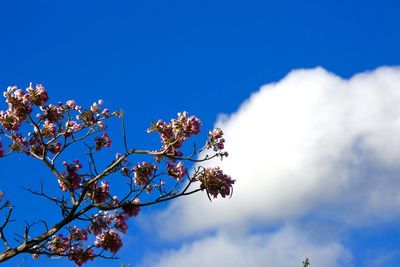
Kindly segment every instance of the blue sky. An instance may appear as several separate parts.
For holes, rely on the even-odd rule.
[[[39,1],[0,2],[0,86],[4,91],[10,84],[25,88],[30,81],[43,83],[54,101],[73,98],[87,106],[97,99],[103,99],[108,107],[125,110],[130,144],[141,147],[154,146],[156,138],[147,136],[145,132],[150,122],[159,118],[168,119],[180,111],[186,110],[202,119],[205,132],[216,123],[228,128],[233,143],[227,145],[233,149],[232,163],[227,160],[225,167],[238,179],[245,174],[231,166],[250,159],[256,164],[275,164],[269,170],[260,169],[256,174],[271,182],[258,184],[266,191],[256,191],[261,195],[270,188],[277,188],[277,196],[265,199],[251,194],[239,185],[234,197],[246,202],[244,196],[264,202],[275,201],[276,208],[251,209],[237,219],[219,210],[235,200],[223,200],[227,203],[211,205],[204,199],[186,201],[199,208],[194,210],[185,202],[146,209],[142,216],[133,221],[119,260],[111,263],[117,265],[122,262],[143,266],[183,266],[171,261],[175,256],[196,258],[191,251],[207,252],[207,247],[220,247],[224,256],[224,244],[232,244],[231,251],[243,251],[238,244],[242,241],[258,253],[247,257],[263,261],[263,255],[271,255],[271,239],[282,246],[282,250],[293,249],[297,253],[326,255],[325,266],[337,266],[342,258],[344,266],[398,266],[400,262],[400,228],[398,224],[397,203],[388,197],[386,202],[368,202],[372,195],[378,199],[397,195],[397,191],[387,192],[388,188],[396,188],[400,155],[391,147],[396,144],[397,116],[396,100],[400,89],[396,83],[399,71],[395,68],[385,69],[349,80],[354,75],[383,66],[397,66],[400,62],[400,4],[396,1],[184,1],[165,1]],[[42,206],[19,188],[22,184],[34,187],[40,179],[31,173],[47,174],[27,158],[4,160],[0,185],[6,194],[29,201],[15,200],[16,209],[25,209],[16,214],[17,219],[32,218]],[[180,209],[184,218],[195,217],[195,213],[204,212],[232,219],[204,221],[204,228],[189,220],[191,226],[178,231],[172,227],[179,219],[175,209]],[[33,263],[27,255],[25,266],[66,266],[66,262],[43,259]],[[293,182],[310,185],[297,195],[278,186],[285,181],[296,188],[303,188]],[[243,135],[253,139],[251,144],[267,149],[264,156],[242,148],[249,145]],[[306,171],[296,164],[286,165],[288,160],[305,164],[315,176],[294,175]],[[242,229],[234,241],[230,239],[229,230],[221,230],[224,226]],[[305,144],[314,149],[303,148],[306,156],[284,144]],[[269,93],[269,87],[259,87],[282,80],[275,89],[282,93]],[[294,266],[291,261],[286,261],[275,257],[275,266]],[[326,181],[339,179],[328,175],[340,176],[349,183],[331,184]],[[279,168],[293,169],[294,182]],[[336,94],[337,86],[353,92],[349,95]],[[224,121],[216,120],[220,114],[237,114]],[[309,242],[309,247],[299,252],[297,243]],[[23,256],[3,266],[14,266],[24,260]],[[86,266],[109,266],[110,262],[100,261]],[[313,168],[329,161],[325,172]],[[315,165],[306,160],[317,158],[327,159]],[[236,127],[249,122],[248,133]],[[354,120],[343,121],[345,110]],[[243,158],[233,156],[244,152],[252,153]],[[163,228],[172,234],[160,234],[156,229]],[[340,151],[329,148],[329,143],[344,149]],[[164,263],[156,262],[160,254],[166,259]],[[307,72],[293,71],[301,68],[313,68]],[[367,93],[359,92],[359,86],[368,88]],[[271,152],[281,151],[282,155],[272,157]],[[355,154],[342,153],[350,147]],[[251,129],[266,131],[255,135]],[[309,105],[298,106],[294,99]],[[282,145],[282,150],[273,147],[275,143]],[[336,173],[330,170],[334,167],[342,168]],[[164,226],[162,216],[170,218]],[[327,182],[333,190],[323,189]],[[329,91],[307,90],[314,87]],[[371,106],[380,107],[369,113]],[[291,113],[296,108],[300,117]],[[259,124],[266,124],[265,128],[257,128]],[[322,146],[317,140],[325,140]],[[301,127],[296,122],[304,122]]]

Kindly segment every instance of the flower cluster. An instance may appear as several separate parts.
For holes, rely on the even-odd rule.
[[[101,233],[101,234],[96,237],[95,243],[96,247],[100,247],[105,250],[109,250],[110,252],[115,254],[122,246],[122,242],[118,233],[111,229]]]
[[[90,260],[94,259],[95,257],[94,251],[90,248],[84,249],[83,246],[83,241],[87,241],[88,237],[86,229],[80,229],[75,226],[69,228],[69,233],[68,237],[65,237],[61,234],[56,235],[51,238],[47,245],[47,249],[52,253],[59,255],[63,255],[68,256],[69,259],[73,261],[79,266],[80,266]],[[37,253],[34,258],[38,257]]]
[[[89,232],[94,234],[95,235],[99,235],[103,230],[104,229],[108,229],[108,228],[113,221],[114,220],[114,216],[111,214],[110,214],[107,212],[100,211],[100,212],[94,215],[91,220],[91,224],[88,228],[88,230]]]
[[[123,233],[125,233],[128,227],[126,223],[127,220],[130,216],[123,209],[123,213],[116,211],[113,213],[105,212],[101,211],[92,217],[90,226],[88,228],[88,233],[92,233],[96,236],[100,234],[104,231],[108,229],[114,228]],[[138,213],[137,211],[136,216]],[[138,205],[139,210],[140,210]]]
[[[69,248],[70,244],[70,240],[62,235],[63,234],[60,234],[53,236],[51,240],[49,241],[47,246],[50,251],[54,253],[61,254],[65,253]]]
[[[231,177],[223,173],[223,172],[218,166],[213,168],[208,168],[203,171],[199,177],[201,184],[200,188],[203,190],[207,190],[208,193],[216,199],[219,193],[223,198],[230,195],[232,187],[236,180],[232,180]]]
[[[109,191],[110,190],[109,185],[106,181],[102,181],[100,185],[96,187],[93,193],[93,197],[96,203],[102,203],[110,196]]]
[[[168,162],[166,162],[167,171],[168,175],[172,177],[177,179],[178,180],[182,179],[186,173],[186,169],[183,164],[184,163],[180,162],[179,163],[175,165]]]
[[[57,139],[72,137],[76,133],[87,127],[91,128],[90,134],[107,128],[103,121],[111,116],[109,109],[100,109],[100,107],[103,103],[102,99],[92,104],[91,108],[84,110],[73,100],[69,100],[64,104],[60,102],[56,104],[46,104],[49,98],[47,92],[44,87],[38,83],[34,88],[31,83],[29,87],[24,91],[16,86],[8,87],[4,95],[9,108],[5,111],[0,111],[0,125],[7,131],[12,131],[13,143],[10,147],[12,152],[17,152],[22,151],[29,155],[44,157],[48,151],[54,155],[61,152],[66,142],[66,138],[61,142]],[[96,140],[96,148],[109,147],[111,144],[111,140],[105,132],[103,135]],[[28,133],[28,137],[15,132],[24,128],[20,127],[27,119],[33,127],[34,131]],[[34,116],[30,116],[36,106],[39,112]],[[75,117],[77,121],[74,120],[72,112],[77,113]]]
[[[37,114],[37,116],[35,116],[43,121],[56,122],[57,122],[63,118],[65,109],[66,108],[61,105],[57,105],[51,104],[50,105],[43,107],[42,106],[43,114]]]
[[[43,106],[48,99],[47,93],[41,85],[36,85],[35,89],[32,88],[32,83],[30,86],[25,92],[20,89],[16,86],[7,87],[7,91],[3,94],[6,99],[6,103],[9,105],[7,111],[0,111],[0,122],[3,127],[7,130],[18,130],[18,129],[22,122],[26,120],[32,111],[32,105]]]
[[[82,125],[75,121],[71,120],[70,120],[66,122],[65,127],[65,136],[68,137],[72,135],[72,134],[81,130],[82,129]]]
[[[64,161],[63,164],[66,170],[66,171],[61,174],[66,182],[67,182],[67,185],[64,181],[59,180],[60,189],[61,188],[63,192],[65,192],[69,190],[75,190],[79,188],[80,188],[81,184],[82,176],[76,172],[82,168],[82,166],[79,161],[80,160],[74,160],[73,164],[68,164],[68,163]]]
[[[37,84],[35,88],[32,87],[32,83],[30,83],[30,86],[26,89],[28,93],[27,96],[31,103],[37,106],[41,107],[45,105],[49,98],[48,97],[47,91],[45,89],[41,84]]]
[[[209,138],[206,145],[208,149],[210,149],[212,148],[215,152],[220,151],[224,149],[224,144],[225,140],[223,137],[223,131],[219,128],[215,128],[214,130],[209,132],[208,134]]]
[[[78,246],[72,246],[70,249],[69,253],[68,258],[73,261],[79,266],[81,266],[85,263],[90,260],[92,260],[96,257],[92,248],[83,249],[82,247]]]
[[[27,142],[26,138],[19,134],[15,132],[12,134],[12,138],[13,142],[10,146],[10,149],[17,152],[22,151],[28,154],[30,153],[29,148],[30,147],[28,142]],[[31,145],[33,145],[36,141],[35,139],[32,139]]]
[[[78,228],[75,226],[71,227],[69,227],[70,235],[69,233],[69,238],[70,240],[85,241],[89,238],[88,237],[86,229],[82,229]]]
[[[183,142],[192,136],[197,135],[200,131],[201,121],[197,117],[193,116],[188,117],[188,112],[178,113],[178,119],[172,119],[170,123],[167,123],[161,120],[160,120],[155,123],[154,122],[149,130],[148,128],[148,132],[156,132],[160,133],[162,143],[162,147],[160,151],[165,151],[166,155],[173,157],[178,157],[182,155],[182,151],[177,150],[182,146]]]
[[[109,148],[111,145],[112,140],[111,139],[107,134],[106,132],[103,132],[101,137],[96,137],[95,140],[95,148],[96,150],[100,150],[104,147]]]
[[[125,215],[129,217],[137,216],[138,215],[140,211],[139,200],[140,199],[136,198],[131,202],[127,203],[123,205],[122,206],[122,210]]]
[[[117,212],[116,212],[113,218],[114,222],[114,228],[121,232],[125,234],[128,228],[128,226],[126,222],[127,218],[127,215]]]
[[[124,204],[122,209],[122,213],[116,210],[114,213],[105,212],[101,211],[91,218],[91,223],[87,229],[81,228],[74,226],[68,228],[69,234],[66,238],[62,234],[54,235],[47,244],[47,248],[50,252],[61,256],[65,255],[79,266],[96,257],[92,248],[93,246],[84,249],[83,244],[84,241],[88,241],[88,233],[95,235],[94,246],[103,250],[108,251],[114,254],[122,247],[122,242],[118,232],[126,233],[128,226],[126,222],[129,217],[137,215],[140,209],[139,205],[139,200],[137,198],[131,202]],[[38,259],[38,253],[33,256]]]
[[[150,181],[150,179],[153,175],[154,171],[156,171],[158,169],[155,165],[144,162],[138,164],[132,169],[134,173],[134,181],[137,186],[141,186],[148,185]]]
[[[56,126],[53,122],[47,121],[46,121],[44,125],[42,127],[40,131],[42,137],[44,138],[48,138],[56,136]]]

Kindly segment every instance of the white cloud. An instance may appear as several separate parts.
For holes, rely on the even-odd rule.
[[[341,78],[321,68],[293,71],[279,82],[266,85],[244,102],[237,112],[229,116],[222,116],[216,124],[222,128],[226,135],[226,148],[230,155],[228,159],[216,163],[236,180],[233,198],[209,202],[203,193],[176,201],[158,217],[158,223],[162,223],[163,234],[171,238],[200,233],[211,230],[216,231],[216,236],[200,239],[178,251],[170,252],[171,265],[168,261],[157,266],[167,267],[182,260],[195,257],[196,251],[207,253],[224,255],[224,264],[200,265],[205,266],[246,266],[238,262],[246,257],[258,259],[252,266],[267,266],[260,263],[264,252],[277,262],[268,266],[293,266],[293,257],[286,254],[285,246],[294,247],[297,255],[304,255],[304,251],[298,250],[303,242],[298,236],[299,231],[292,231],[282,228],[270,237],[243,234],[241,240],[232,240],[220,232],[235,234],[239,228],[245,233],[256,225],[270,225],[281,226],[289,222],[298,222],[306,218],[317,218],[331,221],[344,227],[371,225],[398,220],[400,216],[400,110],[400,68],[384,67],[371,72],[361,73],[347,80]],[[314,266],[336,266],[343,249],[334,236],[327,244],[309,249],[328,251],[332,256],[325,256],[328,260]],[[243,251],[244,258],[235,258],[232,251]],[[275,251],[276,246],[281,241],[283,246]]]
[[[209,203],[203,194],[175,202],[161,217],[168,229],[167,233],[183,234],[234,224],[247,224],[251,222],[280,222],[313,213],[335,215],[339,220],[358,224],[374,219],[385,220],[400,216],[400,176],[396,174],[400,165],[400,90],[400,69],[385,67],[371,72],[359,74],[347,81],[321,68],[294,71],[278,83],[265,85],[239,108],[236,113],[216,123],[226,132],[226,149],[231,154],[227,160],[217,163],[237,180],[232,199],[216,201]]]
[[[157,254],[157,257],[149,257],[143,266],[164,267],[188,266],[195,267],[214,266],[223,267],[240,266],[263,267],[267,266],[286,267],[301,266],[301,262],[305,259],[306,255],[312,259],[312,265],[328,267],[343,266],[338,264],[348,264],[351,259],[349,252],[336,242],[326,243],[313,243],[312,239],[306,234],[295,228],[290,226],[285,226],[272,234],[252,235],[235,235],[224,233],[219,233],[213,236],[207,237],[189,244],[183,245],[181,249]]]

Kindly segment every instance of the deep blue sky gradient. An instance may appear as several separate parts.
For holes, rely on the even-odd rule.
[[[131,145],[144,147],[156,139],[147,139],[145,132],[150,122],[159,118],[168,119],[184,109],[202,118],[205,129],[211,128],[218,114],[234,112],[240,104],[262,85],[280,79],[293,69],[321,66],[343,77],[349,77],[358,72],[373,69],[382,65],[400,65],[400,2],[394,0],[368,1],[336,1],[298,0],[264,1],[215,0],[193,1],[182,0],[110,1],[37,1],[0,1],[0,89],[5,90],[8,85],[17,85],[25,89],[30,81],[43,83],[48,90],[52,101],[74,99],[87,105],[100,98],[112,109],[122,108],[126,112],[127,128]],[[31,186],[37,185],[38,177],[28,177],[37,173],[46,174],[38,169],[32,160],[15,158],[1,163],[0,188],[12,190],[11,195],[28,197],[19,188],[22,182]],[[400,246],[400,238],[397,226],[388,232],[370,237],[355,232],[356,238],[350,240],[356,256],[354,263],[360,267],[365,261],[370,238],[377,244],[387,244],[388,236],[392,237],[388,246]],[[134,263],[147,251],[159,249],[154,242],[146,242],[146,235],[131,230],[129,236],[133,236],[129,247],[121,251],[121,262]],[[24,213],[32,215],[43,207],[41,202],[28,201],[24,212],[17,213],[18,220],[24,220]],[[51,261],[30,262],[28,255],[26,266],[53,266]],[[108,266],[109,262],[92,263],[86,266]],[[14,266],[21,261],[21,257],[3,266]],[[17,208],[21,209],[22,201],[15,200]],[[400,264],[400,255],[395,261]],[[5,109],[5,104],[1,104],[1,109]]]

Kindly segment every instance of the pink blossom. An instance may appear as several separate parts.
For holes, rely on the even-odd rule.
[[[200,121],[197,117],[193,116],[187,117],[188,113],[185,111],[181,113],[178,113],[178,119],[173,119],[171,122],[174,131],[176,135],[177,135],[181,134],[183,138],[187,139],[188,138],[193,135],[197,135],[200,131],[201,122]]]
[[[56,154],[60,152],[61,152],[61,148],[62,144],[60,142],[56,141],[57,142],[52,143],[47,146],[48,151],[52,153],[52,154]]]
[[[201,175],[200,174],[199,180],[201,183],[201,188],[202,190],[206,189],[208,193],[216,199],[219,193],[223,198],[231,194],[232,185],[234,184],[235,180],[232,180],[231,177],[223,173],[219,166],[214,168],[209,168],[205,169]]]
[[[186,173],[186,169],[182,163],[183,162],[180,162],[176,165],[171,164],[168,162],[166,163],[168,175],[177,179],[178,180],[182,178],[183,178]]]
[[[152,124],[151,128],[147,130],[149,133],[154,131],[160,133],[161,140],[163,145],[160,151],[165,151],[166,155],[173,157],[178,157],[182,155],[182,154],[178,149],[182,146],[183,142],[192,136],[197,135],[200,131],[201,121],[197,117],[193,116],[188,117],[188,112],[178,113],[178,118],[171,120],[171,123],[167,123],[161,120],[157,121],[158,122]]]
[[[113,216],[107,212],[100,211],[100,212],[93,216],[92,216],[91,220],[91,224],[88,228],[89,233],[94,233],[92,234],[98,235],[105,229],[107,229],[112,222],[113,220]]]
[[[103,115],[107,118],[109,118],[111,115],[109,109],[104,109],[102,112]]]
[[[78,160],[74,160],[73,164],[68,164],[68,163],[64,161],[63,164],[66,169],[66,171],[61,174],[65,180],[70,184],[68,185],[67,185],[63,182],[60,180],[58,181],[61,189],[65,192],[69,189],[70,190],[75,190],[81,187],[81,184],[82,176],[76,172],[82,168],[82,166]]]
[[[82,129],[82,125],[74,121],[68,121],[67,123],[66,121],[65,128],[66,136],[70,136],[73,133],[77,132]]]
[[[22,151],[27,154],[31,153],[29,151],[29,145],[25,137],[21,136],[19,133],[15,132],[14,132],[12,136],[13,143],[11,144],[10,149],[17,152]]]
[[[69,253],[68,258],[76,263],[79,267],[83,265],[85,263],[90,260],[93,260],[95,257],[94,251],[90,248],[86,249],[84,249],[81,247],[76,246],[72,246]]]
[[[106,231],[101,233],[101,234],[96,236],[96,238],[95,243],[96,247],[101,247],[105,250],[109,250],[112,253],[116,253],[122,246],[122,242],[118,233],[111,229]]]
[[[56,135],[56,127],[54,123],[48,121],[47,120],[40,131],[41,134],[43,138],[49,138]]]
[[[123,213],[127,215],[128,217],[137,216],[139,213],[140,212],[139,199],[135,198],[132,202],[122,205],[122,209]]]
[[[78,116],[79,120],[81,120],[82,121],[84,125],[90,126],[94,124],[96,120],[94,114],[95,113],[91,110],[85,110],[79,115]]]
[[[99,111],[99,107],[98,103],[94,102],[90,108],[91,111],[95,113],[98,113]]]
[[[63,237],[62,233],[57,235],[53,236],[49,242],[48,243],[48,248],[51,252],[59,254],[62,254],[68,250],[70,242],[68,239],[68,238]]]
[[[3,112],[5,111],[0,111],[0,122],[3,128],[7,130],[18,130],[19,127],[22,121],[22,119],[12,112],[8,110],[9,111]]]
[[[112,141],[110,137],[108,136],[106,132],[103,132],[101,137],[96,137],[95,140],[95,148],[96,150],[100,150],[104,147],[109,148],[111,145]]]
[[[8,87],[6,92],[3,94],[9,107],[7,111],[8,114],[19,122],[19,124],[23,121],[27,119],[28,116],[32,111],[31,103],[28,97],[29,95],[25,94],[22,90],[17,88],[16,86],[11,86],[13,87]]]
[[[150,177],[152,177],[154,171],[158,169],[157,168],[155,165],[144,162],[138,164],[133,168],[134,174],[134,180],[136,185],[140,186],[147,185],[150,181]]]
[[[44,107],[43,110],[43,115],[40,116],[40,119],[49,121],[50,122],[58,122],[63,116],[64,108],[61,106],[56,106],[52,104],[49,105]]]
[[[220,151],[223,149],[224,149],[224,145],[225,139],[222,137],[224,133],[223,132],[219,127],[208,133],[209,139],[206,145],[208,149],[212,148],[215,152]]]
[[[127,233],[126,232],[128,228],[128,225],[126,223],[126,216],[120,213],[116,213],[116,214],[113,219],[114,223],[114,228],[123,233]]]
[[[70,108],[71,109],[75,109],[76,108],[76,104],[75,100],[68,100],[66,103],[66,107]]]
[[[97,186],[94,192],[94,199],[96,203],[101,203],[105,202],[106,198],[109,197],[109,185],[106,181],[102,181],[100,186]]]
[[[47,102],[49,98],[47,92],[44,87],[40,84],[37,84],[35,88],[32,88],[32,83],[30,83],[30,85],[27,89],[28,94],[28,98],[32,104],[42,107]]]
[[[106,127],[104,123],[104,121],[99,121],[98,120],[97,125],[99,128],[99,129],[104,130]]]
[[[70,234],[69,235],[69,240],[74,241],[85,241],[89,238],[88,237],[86,229],[80,229],[75,226],[71,227],[69,227]]]

